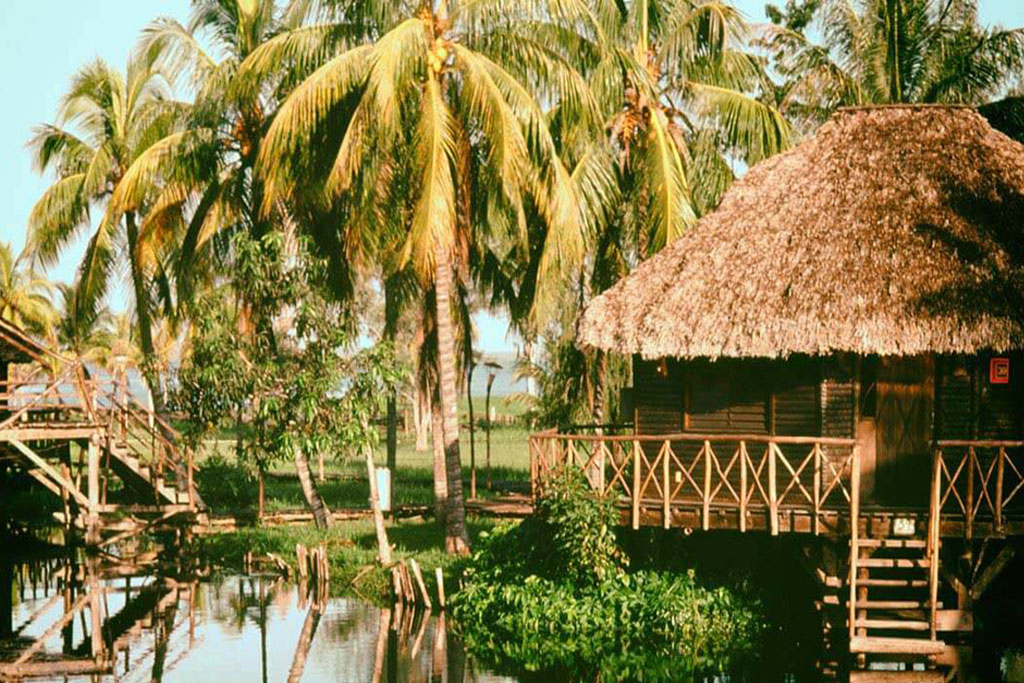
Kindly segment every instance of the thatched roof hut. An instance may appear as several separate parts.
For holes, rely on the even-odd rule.
[[[717,210],[701,219],[694,228],[591,303],[583,315],[579,337],[582,344],[645,357],[779,357],[847,351],[860,354],[970,353],[1024,349],[1024,147],[991,127],[973,108],[895,106],[843,110],[797,147],[758,164],[730,188]]]

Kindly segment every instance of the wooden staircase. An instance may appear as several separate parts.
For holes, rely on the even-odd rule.
[[[859,575],[851,577],[851,591],[853,627],[850,642],[851,655],[874,654],[917,656],[931,656],[942,651],[944,644],[936,638],[932,605],[931,575],[932,560],[926,539],[910,538],[886,538],[882,539],[858,539],[855,545],[851,544],[851,553],[857,553],[856,562],[850,561]]]
[[[88,379],[80,361],[69,362],[60,372],[35,371],[27,380],[6,382],[2,388],[5,410],[0,416],[0,456],[15,461],[24,471],[64,501],[63,523],[74,522],[89,529],[86,542],[99,543],[98,531],[140,528],[186,513],[202,517],[205,507],[193,482],[194,467],[189,453],[181,453],[176,444],[176,432],[152,411],[133,402],[125,385],[108,387],[100,381]],[[124,483],[124,491],[115,494],[115,503],[107,504],[107,481],[112,475]],[[69,444],[77,443],[81,454],[76,463],[71,460]]]
[[[848,618],[850,652],[855,658],[856,668],[863,669],[869,659],[909,661],[924,659],[927,665],[945,649],[945,643],[937,638],[938,589],[941,535],[941,511],[939,466],[937,458],[933,464],[928,523],[923,536],[907,537],[860,538],[860,471],[853,472],[851,484],[851,505]]]

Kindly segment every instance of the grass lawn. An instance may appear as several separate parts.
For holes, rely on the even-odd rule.
[[[331,565],[332,594],[354,592],[381,604],[386,601],[390,590],[390,578],[380,566],[364,574],[353,587],[352,581],[362,569],[377,562],[376,538],[371,520],[340,521],[325,531],[319,531],[314,525],[271,527],[251,527],[197,538],[196,543],[203,557],[217,566],[234,570],[242,569],[245,553],[251,551],[256,558],[271,552],[280,556],[295,569],[295,548],[298,543],[311,547],[326,542]],[[444,531],[432,521],[419,519],[387,524],[389,540],[394,547],[395,561],[414,557],[422,568],[432,600],[437,599],[433,575],[436,567],[443,567],[447,576],[449,567],[456,559],[444,554]],[[467,522],[472,542],[496,524],[493,520],[470,517]],[[450,586],[449,593],[456,587]]]
[[[485,438],[482,429],[476,435],[477,493],[479,498],[489,498],[506,489],[523,490],[529,481],[528,430],[524,427],[497,426],[492,429],[491,444],[492,479],[495,491],[486,489]],[[433,499],[432,449],[416,453],[412,435],[400,435],[397,454],[397,472],[393,474],[394,505],[430,505]],[[366,507],[368,494],[364,462],[357,457],[328,457],[324,462],[325,480],[318,485],[329,506],[336,508]],[[267,510],[305,508],[305,502],[291,462],[278,463],[267,480]],[[468,497],[471,458],[468,430],[462,430],[460,439],[465,490]],[[205,456],[217,453],[229,460],[234,460],[234,441],[223,439],[209,443]],[[203,495],[215,512],[239,507],[238,503],[226,504],[215,495]],[[376,453],[376,464],[383,466],[386,460],[385,446],[381,444]],[[255,507],[255,491],[245,505]],[[317,467],[315,459],[312,463],[315,475]],[[205,491],[200,480],[200,492]]]

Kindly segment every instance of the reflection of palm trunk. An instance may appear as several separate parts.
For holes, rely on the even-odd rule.
[[[439,245],[436,251],[435,276],[435,286],[438,348],[437,365],[439,380],[439,400],[443,422],[443,443],[447,477],[446,546],[447,553],[464,554],[469,553],[469,540],[465,522],[465,509],[463,499],[457,406],[455,355],[455,343],[451,309],[452,273],[449,255]]]
[[[309,651],[318,625],[321,617],[321,612],[318,605],[314,604],[307,612],[297,645],[293,656],[293,660],[288,675],[288,683],[297,683],[301,680]]]
[[[294,456],[296,470],[305,499],[313,514],[314,520],[318,528],[328,528],[331,524],[331,516],[327,504],[320,493],[311,473],[307,453],[300,447],[295,449]]]

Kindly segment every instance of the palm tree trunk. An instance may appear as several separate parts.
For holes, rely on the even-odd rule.
[[[446,465],[445,460],[443,419],[439,400],[430,401],[433,461],[435,518],[439,524],[444,525],[447,513],[447,502],[448,494]]]
[[[472,356],[471,340],[469,343],[469,362],[466,394],[468,402],[468,410],[470,441],[470,461],[471,465],[470,488],[470,500],[476,499],[476,472],[475,449],[475,432],[474,415],[472,391],[472,379],[475,366]]]
[[[450,257],[439,244],[436,250],[435,279],[435,291],[437,315],[439,396],[443,425],[444,452],[447,477],[448,500],[446,519],[446,551],[451,554],[468,554],[470,547],[465,521],[465,510],[462,486],[458,423],[455,357],[455,343],[453,331],[451,306],[452,276]]]
[[[600,425],[604,424],[604,398],[607,368],[607,356],[602,350],[596,350],[595,362],[596,368],[593,390],[593,401],[592,405],[591,418],[594,425]]]
[[[424,452],[427,448],[429,424],[427,415],[430,411],[429,392],[417,386],[414,393],[413,404],[413,420],[415,435],[415,452]]]
[[[154,413],[162,416],[165,412],[165,397],[161,383],[155,369],[155,349],[152,333],[152,320],[150,315],[148,298],[145,287],[144,276],[139,262],[138,245],[138,230],[133,211],[125,214],[126,229],[129,251],[129,258],[140,344],[143,355],[142,367],[144,376],[152,397]]]
[[[311,472],[308,456],[302,448],[295,448],[294,459],[296,470],[305,499],[312,512],[317,527],[322,529],[331,527],[332,518],[330,511],[317,486]]]
[[[387,427],[386,438],[387,466],[391,471],[392,481],[394,481],[397,462],[397,387],[387,396]],[[384,340],[393,345],[395,340],[398,315],[398,304],[394,283],[388,277],[384,283],[385,304],[384,309],[385,320],[384,325]]]

